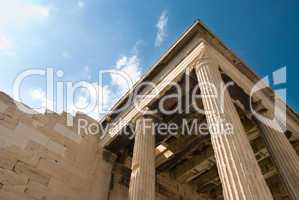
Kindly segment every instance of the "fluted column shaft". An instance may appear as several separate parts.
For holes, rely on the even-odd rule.
[[[257,126],[259,127],[260,133],[265,142],[270,155],[285,185],[288,192],[289,196],[292,200],[299,200],[299,158],[295,150],[288,140],[284,133],[270,128],[270,121],[265,121],[261,122],[255,119]]]
[[[201,92],[204,107],[211,137],[212,144],[216,158],[217,166],[223,188],[223,195],[226,200],[243,199],[250,200],[273,199],[273,198],[261,172],[245,132],[227,89],[222,92],[221,88],[224,84],[218,69],[218,65],[211,59],[206,51],[196,64],[195,68]],[[223,105],[221,99],[223,96]]]
[[[135,141],[133,153],[132,166],[132,170],[130,182],[129,193],[129,200],[155,200],[155,138],[154,131],[153,122],[152,118],[148,117],[142,117],[137,120],[136,124],[135,137]]]

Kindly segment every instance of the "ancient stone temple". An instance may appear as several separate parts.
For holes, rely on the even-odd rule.
[[[75,200],[79,199],[100,200],[161,200],[172,199],[200,200],[221,199],[230,200],[299,199],[299,116],[280,99],[264,82],[260,84],[260,78],[253,72],[213,35],[201,22],[196,21],[151,68],[134,86],[134,88],[124,95],[101,121],[97,122],[82,114],[76,114],[73,127],[66,126],[67,114],[47,114],[27,115],[18,110],[13,99],[2,93],[0,97],[0,200],[33,200]],[[102,131],[97,135],[79,135],[77,125],[82,117],[91,123],[97,123]],[[281,83],[281,79],[275,77],[279,71],[272,74],[274,81]],[[206,131],[199,134],[198,124]],[[171,124],[171,129],[166,126]]]

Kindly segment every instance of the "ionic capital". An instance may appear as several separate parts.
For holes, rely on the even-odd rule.
[[[199,68],[202,66],[206,65],[217,66],[217,62],[213,55],[212,55],[211,51],[211,47],[205,42],[202,43],[202,48],[199,54],[192,62],[190,66],[192,68],[198,69]]]

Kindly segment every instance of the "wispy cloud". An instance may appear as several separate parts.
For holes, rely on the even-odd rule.
[[[167,35],[167,31],[168,15],[166,10],[162,11],[162,12],[156,25],[157,30],[155,42],[155,46],[157,47],[161,46],[161,45],[166,37]]]
[[[18,0],[11,0],[10,1],[6,1],[6,2],[1,4],[0,9],[1,16],[0,21],[0,25],[4,26],[5,25],[20,23],[20,24],[25,23],[27,19],[32,18],[37,19],[41,19],[49,17],[50,13],[50,7],[46,5],[42,4],[34,3],[28,1]]]

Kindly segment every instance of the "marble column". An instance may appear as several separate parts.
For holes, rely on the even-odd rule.
[[[135,137],[135,141],[133,153],[132,166],[132,170],[129,189],[129,200],[155,200],[155,139],[153,123],[152,117],[144,116],[138,119],[136,123]]]
[[[216,62],[215,62],[209,50],[209,48],[206,44],[194,65],[199,83],[199,87],[201,91],[202,99],[211,136],[211,140],[216,160],[219,175],[222,183],[224,199],[228,200],[243,199],[250,200],[273,199],[272,195],[265,181],[257,162],[244,129],[239,118],[239,116],[228,92],[227,89],[223,90],[224,84]]]
[[[270,121],[264,121],[262,122],[256,119],[254,119],[260,131],[260,134],[264,140],[272,160],[275,165],[288,192],[290,199],[295,200],[299,200],[299,158],[295,150],[288,140],[284,133],[270,128]]]

